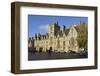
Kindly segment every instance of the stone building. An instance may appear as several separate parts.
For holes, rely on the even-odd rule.
[[[82,23],[81,23],[77,25],[73,25],[72,27],[68,28],[67,29],[64,25],[63,28],[64,29],[61,29],[58,23],[52,23],[54,24],[50,24],[48,27],[48,33],[47,33],[43,35],[39,34],[36,34],[34,38],[32,43],[31,43],[32,45],[29,44],[29,46],[36,48],[37,51],[42,50],[44,52],[48,51],[46,50],[51,50],[57,52],[67,52],[71,50],[72,51],[79,52],[80,47],[77,39],[79,35],[80,37],[80,35],[84,36],[82,33],[83,33],[85,32],[86,37],[85,35],[85,39],[87,39],[87,28],[86,24]],[[85,30],[83,29],[84,27],[85,29]]]

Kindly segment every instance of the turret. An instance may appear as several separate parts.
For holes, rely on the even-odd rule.
[[[37,34],[35,34],[35,39],[37,39]]]
[[[57,23],[50,24],[48,28],[49,31],[48,31],[50,38],[52,36],[53,38],[60,29],[60,25],[59,27],[58,22]]]
[[[66,27],[67,26],[63,25],[63,31],[65,31]]]

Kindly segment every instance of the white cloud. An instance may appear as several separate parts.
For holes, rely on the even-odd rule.
[[[46,24],[44,25],[40,25],[39,28],[41,30],[48,31],[48,25],[50,24]]]

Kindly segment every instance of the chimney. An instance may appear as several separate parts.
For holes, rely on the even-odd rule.
[[[35,39],[37,39],[37,34],[35,34]]]
[[[66,27],[67,26],[63,25],[63,31],[65,31]]]

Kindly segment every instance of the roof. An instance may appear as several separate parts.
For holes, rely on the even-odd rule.
[[[69,29],[64,29],[66,30],[61,30],[56,33],[56,36],[60,35],[58,36],[62,37],[64,33],[66,36],[67,36],[69,32]]]
[[[78,35],[84,35],[85,34],[86,36],[87,32],[87,25],[85,24],[79,24],[75,26],[74,27],[78,33]],[[70,28],[67,29],[58,31],[56,34],[57,37],[59,35],[61,38],[65,32],[66,37],[68,35]]]
[[[66,29],[65,32],[66,37],[67,36],[69,32],[69,29]]]

